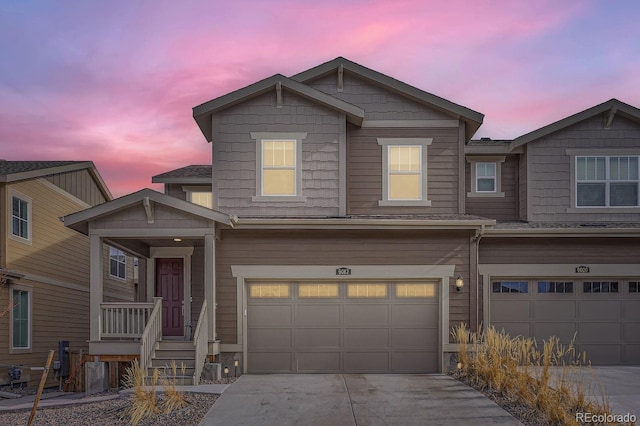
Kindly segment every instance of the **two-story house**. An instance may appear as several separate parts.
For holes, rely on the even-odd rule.
[[[637,285],[640,280],[638,226],[638,156],[640,152],[640,111],[614,100],[511,141],[471,140],[483,121],[483,115],[340,57],[289,78],[278,74],[193,108],[194,119],[212,148],[212,165],[189,166],[153,177],[153,182],[165,184],[164,194],[147,189],[66,217],[64,224],[89,236],[92,242],[91,285],[91,354],[136,356],[148,367],[171,339],[186,340],[193,349],[195,381],[205,355],[229,364],[238,360],[243,372],[434,372],[443,370],[457,347],[449,341],[451,327],[464,321],[473,328],[493,324],[515,333],[542,338],[556,333],[565,341],[577,330],[579,346],[594,353],[596,363],[638,363],[640,346]],[[155,310],[141,329],[130,332],[129,343],[106,345],[100,248],[104,242],[114,243],[141,258],[147,304]]]
[[[88,238],[65,227],[60,218],[73,212],[110,201],[113,197],[92,162],[66,161],[12,161],[0,160],[0,273],[3,280],[0,289],[0,365],[0,385],[12,382],[7,368],[18,364],[22,372],[16,382],[28,382],[31,386],[39,382],[40,372],[33,373],[31,367],[44,367],[49,349],[58,352],[58,341],[68,341],[70,351],[88,350],[89,326],[89,249]],[[111,302],[130,302],[134,300],[133,261],[114,246],[105,249],[105,300]],[[58,384],[53,372],[49,377],[49,385]],[[64,375],[71,374],[66,365]]]

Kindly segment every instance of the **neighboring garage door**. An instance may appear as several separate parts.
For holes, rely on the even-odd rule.
[[[438,371],[438,285],[434,282],[357,282],[317,282],[249,282],[248,287],[248,321],[247,331],[248,371],[256,373],[291,372],[354,372],[381,373],[392,372],[405,373]]]
[[[497,330],[504,329],[512,336],[520,335],[535,338],[539,344],[553,335],[559,337],[562,343],[568,344],[574,337],[578,352],[586,352],[587,359],[596,365],[640,364],[640,301],[639,282],[616,279],[564,280],[533,279],[501,280],[493,279],[490,287],[491,323]]]

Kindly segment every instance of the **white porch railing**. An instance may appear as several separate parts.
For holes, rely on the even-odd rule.
[[[100,305],[101,313],[100,339],[105,338],[112,338],[131,339],[140,338],[144,331],[149,318],[154,307],[154,303],[103,303]]]
[[[145,371],[150,366],[152,357],[158,343],[162,338],[162,297],[154,297],[153,309],[150,315],[147,323],[140,340],[140,356],[139,365]]]
[[[195,348],[195,369],[193,379],[193,384],[198,385],[208,351],[208,332],[207,309],[206,299],[204,300],[193,337],[193,344]]]

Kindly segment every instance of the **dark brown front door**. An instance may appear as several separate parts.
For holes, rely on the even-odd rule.
[[[183,267],[183,259],[179,258],[160,258],[156,260],[156,285],[155,296],[163,298],[162,311],[163,336],[184,336],[183,310],[184,290]]]

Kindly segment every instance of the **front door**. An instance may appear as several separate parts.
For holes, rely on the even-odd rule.
[[[156,297],[162,297],[162,323],[164,336],[184,336],[184,330],[183,308],[184,294],[183,258],[160,258],[156,260],[156,286],[155,293]]]

